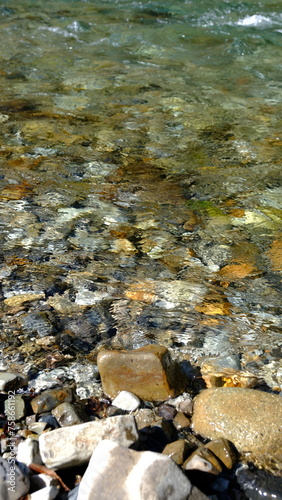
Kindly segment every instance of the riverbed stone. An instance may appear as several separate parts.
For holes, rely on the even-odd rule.
[[[83,413],[81,409],[76,407],[72,404],[67,402],[63,402],[52,410],[52,414],[61,427],[70,426],[80,424],[87,420],[87,415]]]
[[[194,400],[194,412],[192,420],[193,431],[209,439],[225,438],[232,442],[240,453],[248,452],[262,465],[275,464],[276,468],[282,466],[282,434],[281,430],[282,416],[282,398],[277,395],[251,389],[239,388],[221,388],[216,388],[203,390]]]
[[[2,371],[4,372],[0,372],[0,391],[4,391],[6,392],[15,390],[25,385],[26,385],[27,381],[26,377],[24,375],[17,373]]]
[[[169,456],[176,464],[181,465],[182,465],[184,461],[186,458],[188,450],[188,445],[184,439],[180,439],[171,443],[167,444],[162,452],[165,455]]]
[[[42,464],[42,462],[39,451],[39,446],[38,441],[34,440],[30,438],[28,438],[18,444],[17,453],[17,461],[23,463],[28,466],[32,463],[41,464]]]
[[[12,399],[8,397],[4,404],[4,408],[5,414],[8,420],[13,420],[17,421],[24,417],[25,413],[25,403],[22,397],[22,395],[18,394],[12,395]]]
[[[40,453],[45,466],[56,469],[71,467],[77,465],[81,465],[87,462],[91,456],[93,450],[102,439],[110,438],[114,441],[126,447],[131,445],[139,439],[134,417],[131,415],[110,417],[104,420],[97,420],[69,427],[63,427],[41,435],[39,440]]]
[[[30,481],[28,475],[28,470],[25,466],[21,466],[17,464],[13,464],[13,470],[7,460],[0,458],[0,496],[1,500],[18,500],[28,492],[30,485]]]
[[[184,384],[184,377],[181,373],[178,365],[172,361],[169,352],[164,346],[154,345],[147,345],[138,349],[125,351],[111,350],[103,349],[99,352],[97,361],[102,381],[103,390],[110,398],[115,398],[120,391],[125,390],[133,393],[141,399],[151,401],[163,401],[175,396],[181,392],[181,388]]]
[[[203,446],[194,451],[187,459],[183,465],[183,470],[197,470],[211,474],[217,475],[222,472],[222,467],[219,461],[215,455],[207,448]]]
[[[38,413],[50,411],[61,403],[65,401],[66,402],[71,402],[73,398],[73,393],[70,387],[63,388],[59,388],[55,389],[47,390],[43,392],[39,395],[34,398],[31,402],[32,410],[33,408],[34,413]]]
[[[126,411],[135,411],[140,405],[140,399],[129,391],[121,391],[112,402],[112,404],[118,408],[119,408]]]
[[[191,483],[173,462],[170,458],[160,454],[148,451],[140,452],[128,449],[109,440],[103,440],[98,444],[93,453],[87,469],[81,481],[77,500],[90,500],[94,498],[101,500],[131,500],[134,498],[140,500],[160,500],[165,498],[167,500],[186,500],[191,490]]]

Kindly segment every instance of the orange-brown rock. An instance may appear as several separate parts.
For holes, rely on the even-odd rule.
[[[129,351],[121,350],[109,350],[103,349],[99,352],[97,361],[102,381],[102,386],[104,391],[109,397],[114,398],[122,390],[126,390],[131,392],[143,400],[156,401],[163,401],[175,396],[184,389],[185,381],[178,365],[172,361],[169,352],[165,347],[156,345],[147,345],[138,349]]]

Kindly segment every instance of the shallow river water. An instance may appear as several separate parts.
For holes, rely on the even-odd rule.
[[[282,3],[268,0],[258,1],[199,0],[181,1],[94,1],[10,0],[0,2],[1,58],[0,146],[1,282],[1,367],[29,371],[53,367],[74,360],[95,360],[97,348],[104,343],[131,348],[154,342],[169,346],[178,358],[196,364],[210,356],[239,355],[243,368],[260,376],[275,392],[282,389],[281,340],[282,202],[281,152],[282,148],[282,83]]]

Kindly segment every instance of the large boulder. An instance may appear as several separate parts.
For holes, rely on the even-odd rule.
[[[234,443],[239,452],[251,454],[257,462],[264,466],[277,468],[282,467],[282,398],[277,395],[256,390],[241,388],[227,388],[222,387],[204,390],[194,399],[194,411],[192,421],[193,431],[209,439],[225,438]]]

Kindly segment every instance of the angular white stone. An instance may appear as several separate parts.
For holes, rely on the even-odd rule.
[[[38,441],[33,440],[29,438],[28,438],[23,441],[19,443],[17,451],[17,461],[23,463],[28,466],[32,463],[41,464],[42,464],[41,456],[40,455],[39,450],[39,446]]]
[[[163,499],[168,500],[186,500],[191,491],[191,483],[172,460],[168,457],[158,453],[146,451],[140,452],[125,448],[110,440],[103,440],[98,444],[93,453],[87,469],[80,484],[77,500],[92,500],[97,497],[101,500],[159,500]]]
[[[55,478],[46,474],[42,473],[40,474],[36,474],[32,475],[30,479],[31,485],[33,490],[38,490],[51,486],[55,486],[60,489],[60,482]]]
[[[112,404],[118,408],[119,408],[126,411],[133,411],[137,409],[139,407],[140,403],[140,399],[136,396],[130,392],[126,390],[122,391],[116,396],[112,402]]]
[[[55,486],[48,486],[46,487],[41,489],[37,491],[30,494],[29,499],[30,500],[53,500],[58,496],[59,490],[60,489]]]
[[[138,439],[138,433],[136,427],[135,420],[132,415],[124,415],[111,417],[104,420],[98,420],[68,427],[59,428],[47,433],[43,433],[39,439],[39,444],[41,457],[46,466],[52,468],[56,469],[84,464],[89,460],[94,449],[102,439],[110,439],[126,447],[128,447]]]

